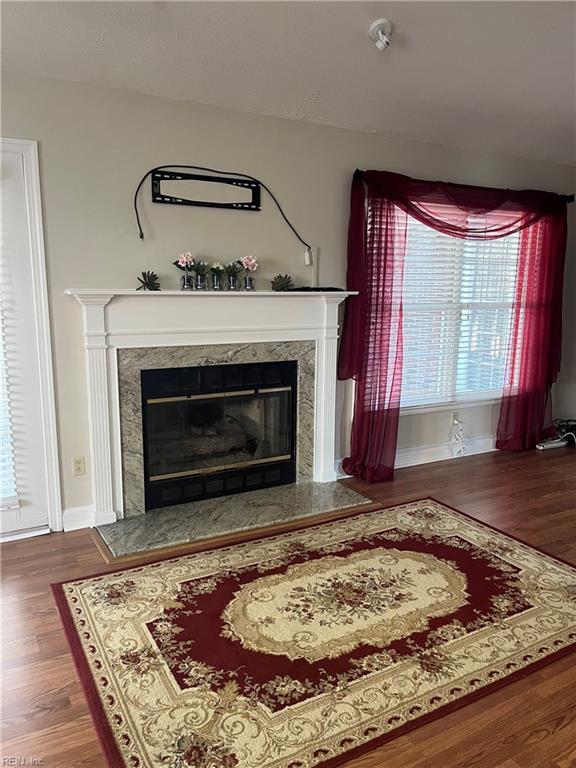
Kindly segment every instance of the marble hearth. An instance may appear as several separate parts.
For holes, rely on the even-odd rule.
[[[350,506],[363,501],[353,491],[335,489],[336,357],[338,326],[338,307],[349,294],[345,292],[236,293],[138,292],[134,290],[99,290],[77,289],[67,291],[82,305],[87,384],[87,404],[89,416],[94,525],[105,525],[124,518],[136,518],[143,514],[143,472],[139,376],[142,369],[240,362],[298,360],[297,469],[299,485],[288,515],[298,508],[303,515]],[[273,490],[278,493],[269,516],[273,518],[289,497],[280,492],[293,486],[283,486]],[[246,493],[205,502],[212,508],[220,501],[224,520],[226,499],[254,496]],[[326,484],[324,493],[314,490],[316,483]],[[171,512],[184,511],[181,504]]]
[[[97,526],[97,530],[104,542],[112,558],[119,558],[152,550],[166,548],[240,532],[264,528],[327,513],[370,506],[374,503],[339,482],[316,483],[305,481],[299,483],[196,502],[154,510],[110,524]]]

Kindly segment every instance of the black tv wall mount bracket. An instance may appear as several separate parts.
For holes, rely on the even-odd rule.
[[[177,205],[183,205],[236,210],[241,211],[261,211],[261,183],[252,179],[247,180],[238,177],[197,174],[171,171],[167,170],[154,170],[151,175],[152,199],[154,203]],[[162,183],[168,181],[187,181],[206,182],[212,184],[220,184],[245,190],[249,190],[251,194],[251,200],[239,196],[238,200],[229,202],[222,202],[194,199],[167,194],[162,191]]]
[[[231,172],[198,165],[186,164],[160,165],[150,169],[140,179],[133,196],[133,206],[139,237],[142,241],[144,237],[138,206],[138,195],[149,175],[152,182],[152,202],[163,204],[197,206],[246,211],[261,211],[261,189],[265,190],[274,203],[281,216],[294,235],[306,248],[308,255],[312,246],[302,237],[288,218],[279,201],[270,188],[262,181],[248,174]],[[176,195],[164,194],[161,186],[163,181],[189,181],[187,180],[223,184],[228,190],[231,186],[243,191],[236,199],[224,196],[225,200],[205,200]],[[252,194],[247,200],[246,189]],[[198,171],[202,173],[189,173],[189,171]]]

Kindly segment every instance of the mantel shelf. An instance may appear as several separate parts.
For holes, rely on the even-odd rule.
[[[78,289],[66,289],[64,293],[80,298],[85,297],[91,297],[106,296],[111,298],[115,296],[127,296],[155,298],[170,297],[191,297],[203,299],[210,298],[231,298],[246,299],[270,297],[285,298],[295,297],[318,298],[338,298],[342,300],[348,296],[357,295],[357,292],[341,291],[288,291],[284,292],[270,291],[189,291],[173,290],[151,291],[139,291],[135,289],[95,289],[82,288]]]

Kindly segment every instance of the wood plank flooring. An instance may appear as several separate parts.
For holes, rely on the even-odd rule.
[[[42,765],[46,768],[107,768],[102,754],[49,589],[50,582],[72,579],[115,568],[104,564],[87,529],[3,544],[0,548],[2,579],[2,745],[0,765]],[[362,757],[348,763],[345,768],[576,768],[576,653],[451,714],[415,730]],[[542,454],[535,452],[517,455],[493,453],[400,470],[394,483],[366,486],[356,481],[350,484],[386,505],[430,495],[576,565],[576,450],[562,449]]]

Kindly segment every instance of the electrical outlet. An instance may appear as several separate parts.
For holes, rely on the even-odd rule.
[[[83,456],[75,456],[72,460],[72,472],[73,476],[80,476],[85,474],[86,470],[85,457]]]

